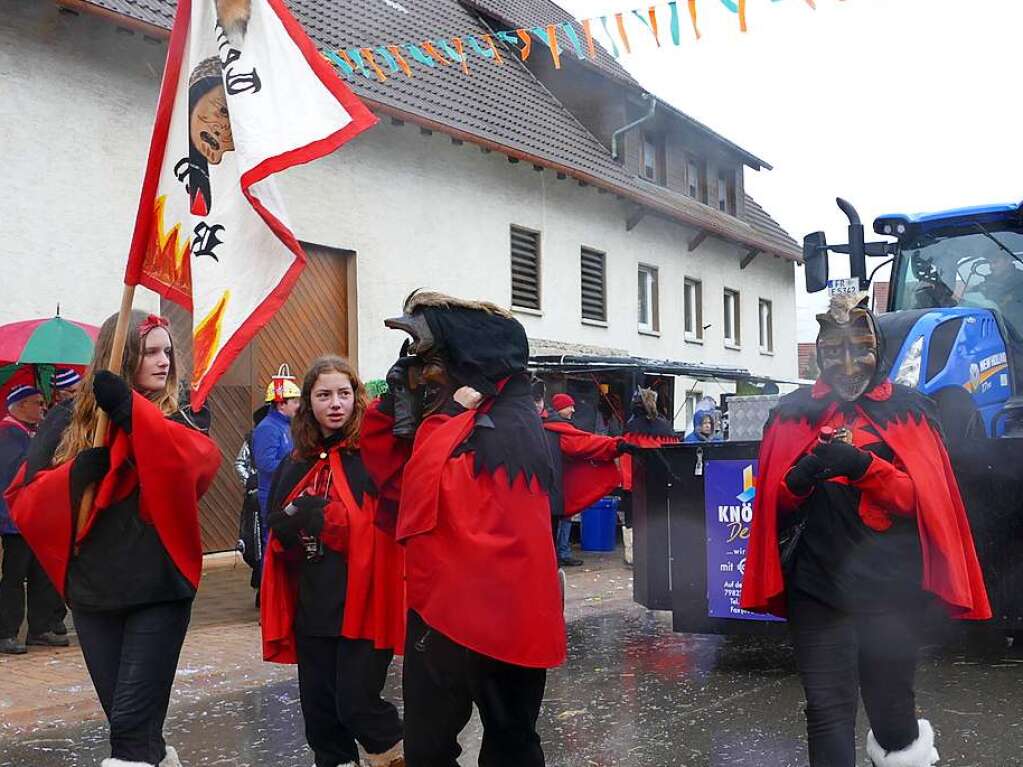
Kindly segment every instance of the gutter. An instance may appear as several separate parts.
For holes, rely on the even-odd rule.
[[[650,100],[650,109],[646,115],[620,128],[613,133],[611,139],[611,155],[612,159],[617,160],[619,156],[618,145],[618,137],[628,131],[648,121],[654,117],[657,105],[657,101],[656,97],[649,93],[643,93],[641,98]]]
[[[160,26],[132,18],[121,13],[104,8],[86,0],[55,0],[55,5],[59,8],[67,9],[76,13],[83,13],[99,17],[119,27],[138,32],[147,37],[159,40],[167,40],[170,36],[170,30]]]

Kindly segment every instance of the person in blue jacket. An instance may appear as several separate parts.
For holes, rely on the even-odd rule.
[[[267,504],[273,476],[279,464],[293,452],[291,421],[299,407],[301,391],[286,365],[282,365],[277,375],[273,377],[267,388],[266,401],[269,405],[269,411],[254,429],[252,435],[252,458],[258,473],[258,498],[262,525],[263,551],[266,547],[269,529],[267,523]]]
[[[720,436],[715,436],[715,425],[714,412],[710,410],[697,410],[694,414],[693,422],[694,430],[684,440],[685,443],[693,443],[718,442],[722,441]]]

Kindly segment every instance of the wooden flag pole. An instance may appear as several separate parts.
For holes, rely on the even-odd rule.
[[[123,360],[123,354],[134,297],[135,285],[125,284],[111,348],[110,357],[105,368],[119,375]],[[95,497],[96,485],[92,483],[84,491],[77,515],[74,538],[76,540],[78,531],[83,529],[90,514]],[[105,443],[108,426],[108,415],[101,409],[97,408],[98,412],[97,424],[93,439],[93,447],[102,447]],[[128,381],[130,387],[133,382]]]

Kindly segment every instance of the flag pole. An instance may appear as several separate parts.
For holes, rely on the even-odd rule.
[[[123,355],[136,285],[125,283],[123,291],[109,359],[106,366],[107,370],[119,375],[123,360]],[[91,484],[85,488],[77,514],[74,539],[79,531],[82,530],[90,514],[95,497],[96,484]],[[93,447],[102,447],[105,443],[108,426],[108,417],[105,411],[99,408],[96,428],[93,438]],[[132,382],[128,381],[130,387]]]

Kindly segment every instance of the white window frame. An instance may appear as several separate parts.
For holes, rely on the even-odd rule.
[[[685,419],[684,424],[686,434],[692,433],[693,428],[693,420],[697,406],[704,397],[703,393],[699,391],[691,391],[686,396],[684,409]]]
[[[741,348],[741,293],[737,290],[725,287],[723,293],[723,319],[722,328],[724,340],[724,345],[728,348],[737,349]],[[731,330],[729,334],[729,325]]]
[[[700,185],[699,168],[697,161],[692,158],[687,158],[686,167],[687,176],[686,181],[687,185],[686,192],[692,199],[699,199],[699,189]]]
[[[717,179],[718,195],[718,205],[719,211],[728,213],[728,181],[726,172],[723,170],[719,170]]]
[[[773,354],[774,350],[773,313],[773,302],[768,299],[760,298],[758,304],[758,314],[759,344],[760,352],[766,354]],[[766,323],[765,320],[765,308],[766,310]]]
[[[658,333],[658,271],[657,267],[645,264],[639,264],[637,272],[637,326],[640,333]],[[644,291],[647,314],[643,314],[643,301],[640,300],[640,290]],[[639,281],[641,275],[646,275],[642,288]]]
[[[683,321],[684,337],[686,341],[700,343],[703,339],[703,310],[702,281],[696,278],[685,277],[683,288]]]

